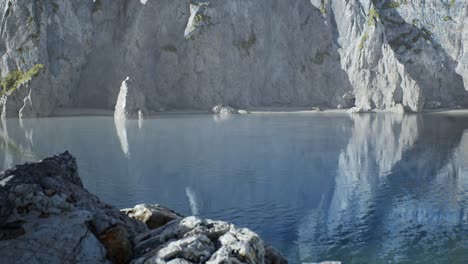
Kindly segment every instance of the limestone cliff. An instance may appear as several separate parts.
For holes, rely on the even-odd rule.
[[[16,70],[26,71],[39,63],[46,66],[38,81],[29,81],[27,92],[16,89],[7,96],[22,103],[30,91],[28,116],[47,115],[59,107],[115,108],[121,81],[129,75],[145,96],[145,103],[150,111],[162,111],[172,109],[210,109],[219,103],[241,108],[268,106],[309,106],[314,105],[356,107],[366,110],[374,109],[391,110],[402,105],[407,111],[419,111],[430,108],[468,106],[467,88],[468,84],[468,4],[461,0],[257,0],[208,1],[170,0],[80,0],[74,1],[0,0],[1,35],[0,46],[0,71],[3,79]],[[3,107],[7,116],[17,116],[25,104],[20,103]]]

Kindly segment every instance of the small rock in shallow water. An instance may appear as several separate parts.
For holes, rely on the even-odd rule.
[[[312,111],[321,112],[321,108],[319,107],[312,107],[311,109]]]
[[[238,114],[245,115],[249,114],[249,112],[245,110],[238,110]]]

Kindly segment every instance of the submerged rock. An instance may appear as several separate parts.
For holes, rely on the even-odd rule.
[[[172,263],[286,263],[285,259],[275,251],[264,244],[258,235],[247,229],[238,228],[231,224],[224,222],[200,219],[195,217],[184,218],[172,210],[156,205],[141,205],[121,211],[100,201],[97,197],[85,190],[79,176],[75,158],[67,152],[38,162],[20,165],[0,173],[0,263]]]
[[[144,114],[146,111],[145,98],[141,91],[138,88],[133,80],[127,77],[122,83],[115,108],[114,116],[121,119],[130,118],[143,118]]]

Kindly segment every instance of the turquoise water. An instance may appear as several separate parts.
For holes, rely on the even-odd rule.
[[[468,130],[468,116],[367,114],[363,115],[331,114],[271,114],[265,115],[234,116],[225,120],[209,115],[165,116],[139,121],[114,122],[113,117],[76,117],[23,120],[11,119],[3,121],[0,131],[0,167],[5,168],[24,161],[35,160],[67,150],[77,157],[81,176],[87,188],[105,201],[120,208],[129,207],[139,203],[159,203],[170,207],[184,214],[224,220],[249,228],[260,234],[264,240],[276,247],[293,263],[303,263],[327,260],[340,260],[346,263],[468,263]]]

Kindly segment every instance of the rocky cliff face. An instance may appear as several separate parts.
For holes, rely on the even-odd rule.
[[[220,103],[242,108],[264,106],[309,106],[314,105],[356,107],[366,110],[373,109],[391,110],[402,105],[407,111],[419,111],[429,108],[467,106],[468,68],[468,4],[462,0],[418,1],[388,0],[268,0],[254,1],[240,0],[228,1],[214,0],[207,2],[180,0],[145,1],[115,0],[44,1],[26,0],[1,0],[0,5],[1,14],[0,68],[3,79],[16,70],[26,71],[39,63],[47,66],[38,81],[31,81],[26,89],[32,93],[30,105],[35,106],[29,115],[49,115],[56,107],[85,107],[114,109],[119,91],[120,83],[129,75],[143,93],[149,110],[160,111],[171,109],[209,109]],[[15,86],[9,96],[14,101],[24,101],[25,95]],[[5,111],[7,116],[16,116],[23,104],[15,104]]]

